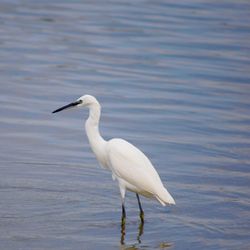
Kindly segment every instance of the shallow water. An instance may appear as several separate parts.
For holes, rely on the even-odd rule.
[[[210,1],[190,0],[180,3],[170,1],[39,1],[1,0],[0,5],[0,69],[1,73],[0,96],[0,249],[249,249],[250,217],[249,173],[250,161],[250,42],[250,5],[248,1]],[[105,138],[122,137],[135,144],[149,156],[177,203],[175,207],[161,207],[158,203],[142,198],[146,221],[142,230],[139,222],[137,202],[134,194],[127,194],[126,205],[128,214],[125,235],[121,235],[120,220],[121,211],[119,192],[109,173],[99,167],[89,148],[83,126],[88,111],[78,110],[51,115],[51,111],[87,93],[95,95],[102,104],[101,132]]]

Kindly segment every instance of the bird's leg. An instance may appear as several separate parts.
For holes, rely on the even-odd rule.
[[[126,221],[126,213],[124,203],[122,203],[122,213],[121,222],[122,226],[125,225]]]
[[[121,226],[121,237],[120,242],[123,246],[124,244],[125,237],[126,231],[126,216],[125,207],[123,203],[122,205],[122,211]]]
[[[141,222],[143,225],[144,221],[144,212],[141,205],[140,199],[138,194],[136,192],[136,196],[137,198],[140,211],[140,216]]]
[[[121,224],[124,225],[125,225],[126,219],[125,204],[125,198],[126,188],[125,190],[124,186],[119,183],[120,193],[121,193],[122,207],[122,213]]]

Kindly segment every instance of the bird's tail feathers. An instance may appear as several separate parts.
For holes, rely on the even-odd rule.
[[[176,204],[175,201],[168,191],[163,187],[163,189],[155,196],[158,201],[164,206],[169,205],[174,205]]]

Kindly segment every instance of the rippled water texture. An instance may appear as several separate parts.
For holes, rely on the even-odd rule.
[[[0,0],[0,113],[0,249],[66,249],[250,249],[250,210],[250,84],[250,1],[205,1],[198,0],[176,1],[70,1]],[[105,138],[122,137],[135,144],[149,156],[177,203],[175,207],[162,207],[156,202],[142,198],[146,221],[143,228],[139,225],[138,208],[135,195],[129,192],[126,200],[127,214],[126,234],[121,234],[120,222],[121,210],[120,197],[116,182],[112,181],[110,173],[100,168],[89,147],[83,127],[88,110],[73,110],[52,115],[51,111],[87,93],[95,95],[102,104],[101,132]]]

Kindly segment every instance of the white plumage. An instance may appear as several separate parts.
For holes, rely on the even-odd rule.
[[[167,204],[175,204],[174,199],[163,185],[161,180],[158,174],[148,158],[137,148],[125,140],[119,138],[115,138],[108,141],[103,139],[99,132],[99,123],[101,112],[101,106],[94,96],[84,95],[76,101],[54,111],[52,112],[55,113],[68,108],[86,106],[89,108],[89,117],[86,122],[85,125],[86,132],[91,148],[100,164],[105,168],[110,170],[112,173],[112,177],[118,181],[122,200],[123,216],[125,218],[125,211],[124,202],[126,190],[128,190],[136,193],[141,213],[141,218],[143,221],[143,210],[142,210],[139,198],[139,194],[149,198],[154,198],[160,202],[164,206]]]
[[[172,197],[164,187],[158,174],[153,166],[147,157],[137,148],[128,142],[122,139],[113,139],[107,142],[107,146],[108,164],[112,172],[113,176],[117,178],[119,185],[120,189],[126,189],[133,192],[140,194],[149,198],[156,198],[162,205],[171,204],[175,204],[175,203]]]

